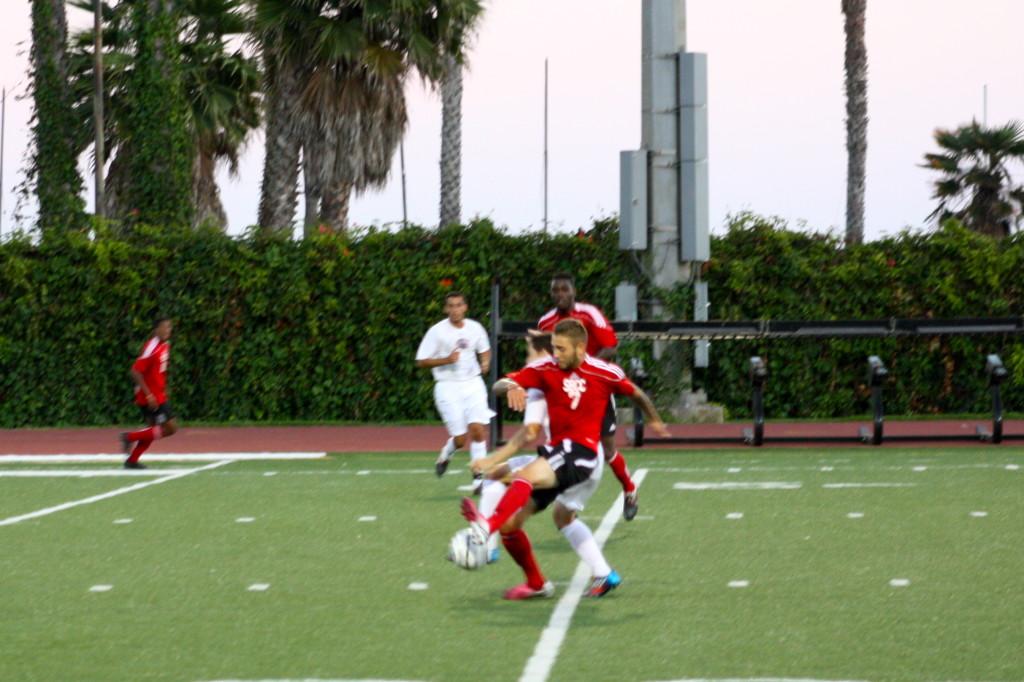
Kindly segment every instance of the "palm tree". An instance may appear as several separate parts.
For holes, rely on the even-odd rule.
[[[68,84],[67,23],[63,0],[32,0],[32,93],[35,108],[33,122],[34,145],[29,174],[39,201],[39,225],[43,233],[73,229],[79,226],[84,206],[81,196],[82,180],[78,172],[75,141],[76,123],[72,108],[72,94]]]
[[[842,10],[845,20],[845,68],[847,148],[848,153],[846,231],[846,243],[857,244],[863,242],[868,114],[867,110],[867,53],[865,41],[865,20],[867,0],[842,0]]]
[[[999,238],[1008,236],[1014,228],[1019,229],[1024,215],[1024,185],[1015,185],[1007,165],[1024,162],[1024,123],[1013,121],[1001,127],[988,128],[974,121],[953,131],[940,129],[936,131],[934,137],[942,152],[925,154],[926,163],[922,166],[941,172],[942,178],[936,182],[933,197],[939,200],[939,205],[929,217],[944,220],[951,217],[959,219],[969,228],[977,232]]]
[[[445,57],[445,68],[441,86],[442,102],[442,138],[440,168],[440,217],[439,224],[443,226],[460,222],[461,218],[461,110],[462,88],[462,65],[452,54]]]
[[[300,153],[306,186],[306,230],[321,222],[334,231],[345,230],[350,195],[385,183],[392,159],[407,122],[404,86],[409,74],[415,71],[430,83],[440,80],[444,53],[459,54],[464,25],[481,12],[480,0],[382,0],[376,3],[355,3],[344,0],[254,0],[254,32],[265,61],[267,80],[267,142],[260,213],[260,226],[270,230],[290,230],[294,215]]]
[[[224,229],[226,220],[215,179],[215,170],[225,161],[233,172],[237,169],[239,155],[249,133],[259,126],[260,100],[260,76],[257,62],[240,50],[229,51],[228,41],[245,33],[247,28],[242,0],[184,0],[178,20],[182,82],[188,106],[188,129],[194,155],[191,171],[191,202],[194,207],[193,224],[212,223]],[[102,6],[103,25],[106,127],[105,141],[111,163],[107,180],[106,205],[107,215],[124,217],[127,208],[120,199],[124,196],[127,178],[125,157],[122,153],[123,129],[130,93],[127,84],[135,59],[129,3],[112,4],[104,2]],[[89,30],[74,34],[72,46],[72,85],[82,131],[92,128],[92,111],[90,102],[93,64],[92,55],[93,33]],[[71,5],[90,12],[94,11],[95,0],[72,0]],[[80,152],[88,148],[92,141],[83,134],[79,136]]]

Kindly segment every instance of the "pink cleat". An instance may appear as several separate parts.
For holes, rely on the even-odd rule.
[[[536,598],[550,598],[554,596],[555,590],[554,584],[547,580],[539,590],[531,588],[528,584],[521,584],[508,589],[504,594],[504,599],[509,600],[524,600]]]

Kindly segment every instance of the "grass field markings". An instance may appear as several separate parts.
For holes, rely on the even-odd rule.
[[[278,472],[276,471],[267,471],[269,472],[264,472],[263,475],[265,477],[271,477],[276,476]]]
[[[797,482],[765,481],[767,482],[677,482],[672,487],[677,490],[696,491],[712,491],[725,490],[729,491],[746,490],[796,490],[802,488],[802,482]]]
[[[660,682],[864,682],[855,680],[827,680],[806,678],[757,677],[759,678],[689,678],[665,681]],[[279,682],[277,681],[262,681],[265,682]]]
[[[889,585],[892,587],[906,587],[910,585],[910,580],[903,578],[894,578],[889,581]]]
[[[90,478],[113,477],[156,477],[177,474],[188,473],[192,469],[156,469],[136,470],[120,469],[17,469],[6,470],[0,469],[0,478]]]
[[[89,504],[182,478],[197,473],[213,469],[232,463],[233,460],[221,460],[204,466],[186,470],[182,473],[167,476],[121,488],[104,493],[46,508],[25,514],[15,516],[0,520],[0,526],[12,525],[22,521],[37,518],[80,506]]]
[[[1007,464],[1005,467],[1006,470],[1015,471],[1020,469],[1020,466],[1016,464]]]
[[[258,680],[226,679],[213,680],[208,682],[421,682],[416,680],[398,680],[374,678],[372,679],[353,679],[347,678],[343,679],[333,678],[263,678]],[[818,681],[805,681],[808,682],[820,682]]]
[[[371,470],[360,470],[356,472],[357,477],[358,476],[367,476],[371,474]]]
[[[214,452],[192,453],[146,453],[144,462],[209,462],[226,460],[235,461],[311,460],[325,458],[326,452]],[[0,455],[0,463],[77,463],[100,462],[122,462],[125,458],[124,454],[97,453],[93,454],[10,455]]]
[[[740,512],[730,512],[725,515],[725,518],[729,520],[738,520],[743,518],[744,514]]]
[[[971,511],[970,514],[971,517],[979,518],[983,518],[988,516],[988,512],[984,511]]]
[[[119,525],[124,525],[132,523],[134,519],[128,518],[120,518],[114,520],[112,524]]]
[[[267,591],[270,587],[270,583],[255,583],[248,586],[247,591],[254,592],[262,592]]]
[[[429,588],[429,584],[424,582],[413,582],[408,585],[407,589],[413,591],[424,591]]]
[[[740,467],[729,467],[727,470],[728,473],[738,473],[742,472],[742,468]]]
[[[733,580],[728,583],[728,588],[744,588],[749,587],[751,581],[747,580]]]
[[[834,466],[828,465],[824,466],[822,466],[819,471],[826,472],[830,472],[834,471]]]
[[[457,486],[456,490],[460,492],[472,492],[475,487],[473,484],[466,484]]]
[[[255,517],[244,516],[236,518],[236,523],[244,524],[251,523],[255,521]]]
[[[588,566],[582,560],[577,566],[569,587],[558,602],[537,644],[520,677],[518,682],[547,682],[569,628],[573,616],[591,576]],[[603,547],[608,538],[621,517],[623,494],[619,493],[609,509],[604,516],[594,536],[599,547]],[[634,472],[633,481],[639,489],[649,471],[642,468]]]
[[[113,585],[105,584],[97,584],[99,585],[94,585],[89,588],[89,592],[98,593],[107,592],[113,589]]]
[[[358,522],[373,522],[377,520],[377,516],[373,515],[365,515],[367,516],[362,516],[358,518]]]
[[[865,516],[863,512],[851,512],[846,514],[847,518],[854,519],[860,519],[865,517],[863,516]]]
[[[830,483],[822,484],[822,489],[852,489],[875,488],[902,488],[917,487],[917,484],[911,483],[887,482],[844,482],[842,483]]]
[[[917,472],[923,472],[927,470],[928,468],[927,466],[920,465],[912,467],[912,471]]]

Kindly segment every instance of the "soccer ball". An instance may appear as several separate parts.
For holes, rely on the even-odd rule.
[[[447,559],[465,570],[476,570],[486,565],[488,557],[488,548],[486,543],[480,544],[470,528],[463,528],[455,533],[449,543]]]

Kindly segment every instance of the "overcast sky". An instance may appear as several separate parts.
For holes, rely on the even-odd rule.
[[[557,229],[571,230],[618,209],[618,151],[640,146],[640,0],[490,0],[470,57],[463,102],[463,216],[486,216],[514,231],[540,228],[542,219],[543,63],[550,59],[550,220]],[[710,210],[712,230],[720,231],[728,213],[744,210],[779,216],[814,230],[842,229],[845,219],[845,144],[843,74],[843,29],[840,0],[688,0],[688,49],[709,54]],[[983,86],[988,85],[988,123],[1024,118],[1024,43],[1018,33],[1024,22],[1024,4],[1018,0],[869,0],[866,27],[869,64],[869,117],[866,235],[869,239],[921,224],[933,207],[929,184],[931,173],[917,166],[933,145],[935,127],[953,127],[982,117]],[[11,98],[25,92],[31,4],[24,0],[5,0],[4,20],[0,26],[0,82],[8,88],[2,227],[11,230],[15,186],[21,179],[29,133],[30,101]],[[440,143],[440,97],[414,81],[408,87],[410,123],[405,142],[409,219],[422,224],[437,223]],[[252,135],[237,179],[222,175],[222,195],[233,233],[255,222],[263,154],[262,136]],[[351,218],[357,224],[390,223],[402,220],[401,191],[397,155],[388,187],[353,200]],[[89,16],[70,8],[71,23],[81,26],[91,21]]]

